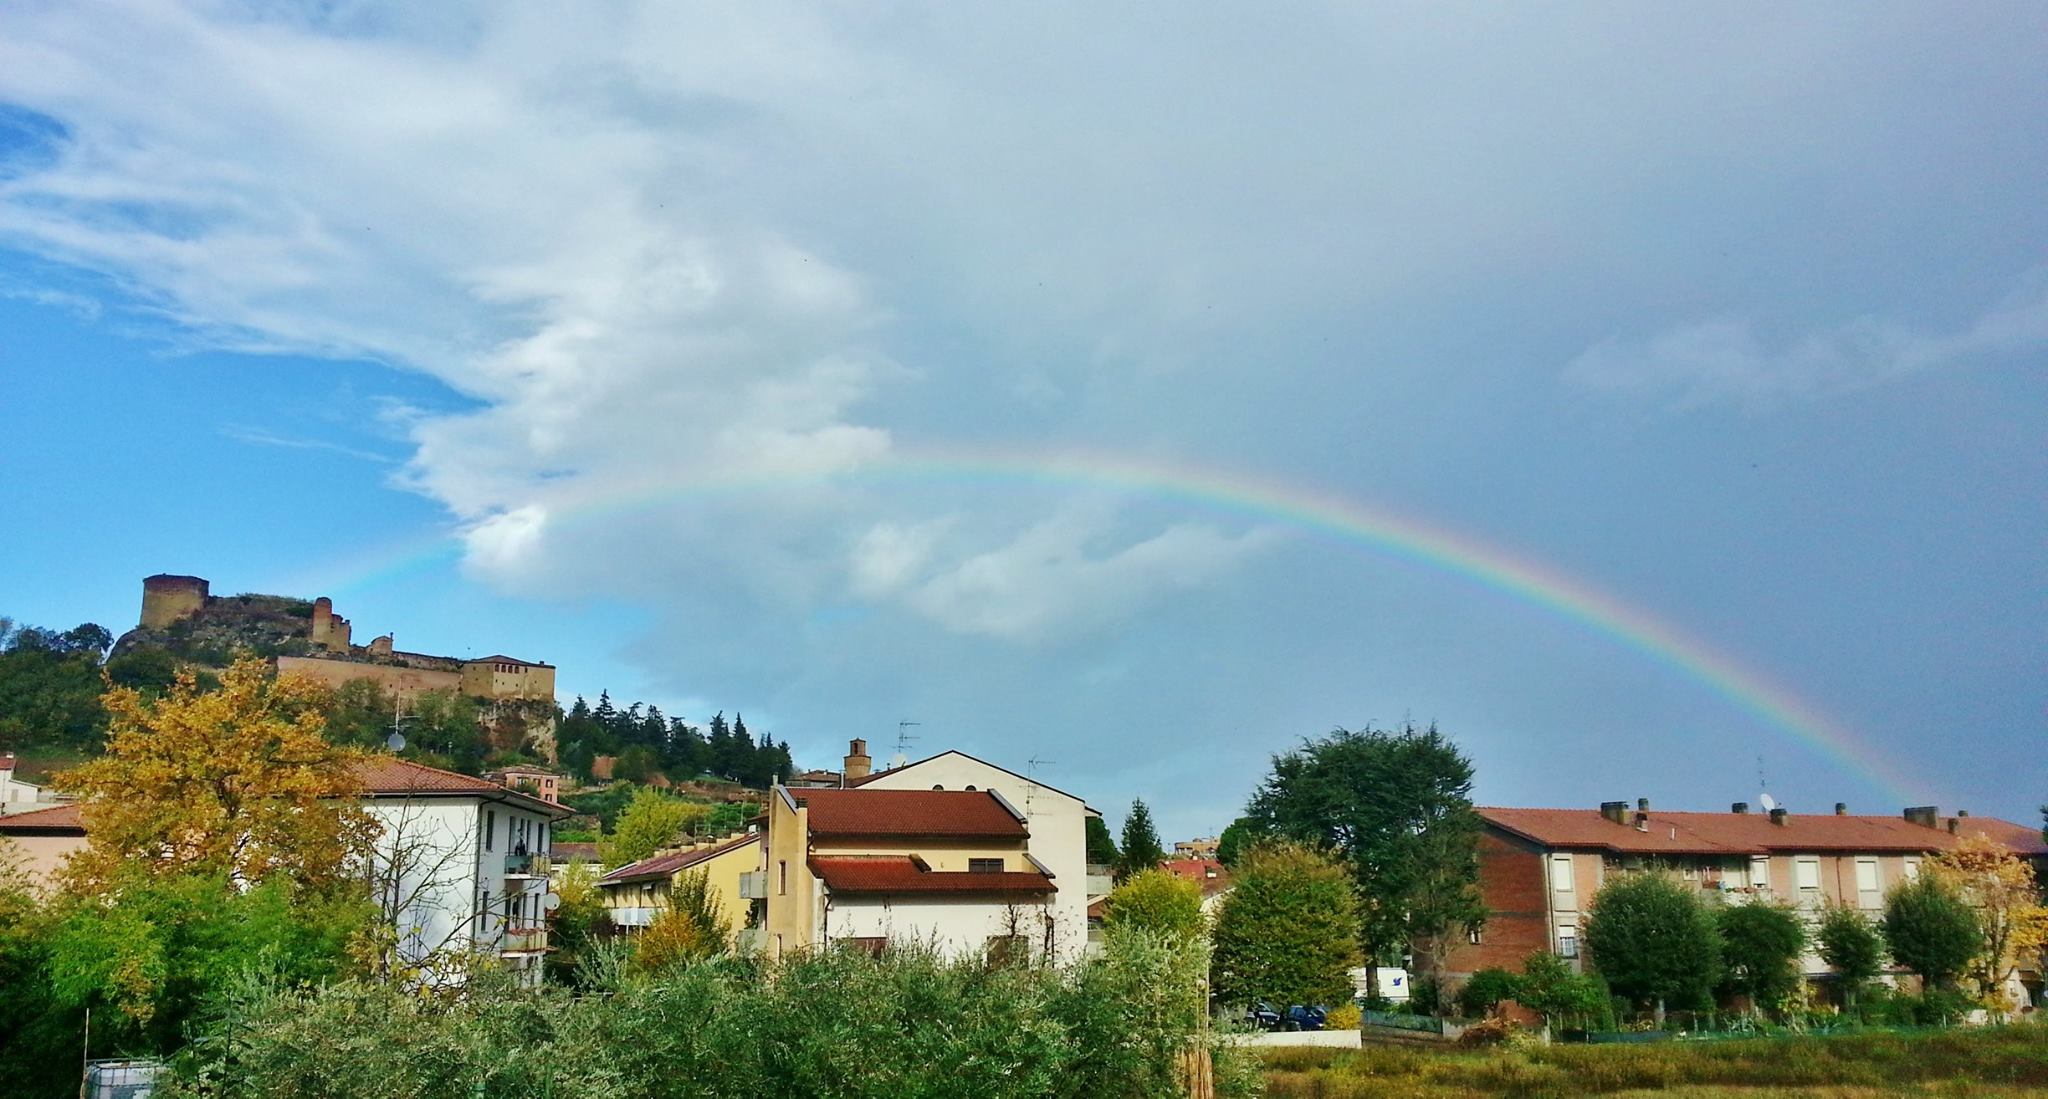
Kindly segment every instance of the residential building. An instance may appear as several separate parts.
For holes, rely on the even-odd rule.
[[[710,892],[725,917],[727,940],[738,943],[747,924],[752,902],[743,891],[744,879],[760,870],[762,834],[752,831],[737,836],[695,844],[679,850],[664,852],[606,873],[599,882],[607,912],[614,928],[629,934],[648,927],[670,904],[671,889],[687,874],[704,874]],[[754,945],[750,936],[744,945]]]
[[[1064,962],[1078,958],[1087,941],[1089,891],[1087,887],[1086,818],[1101,815],[1076,795],[967,754],[951,750],[914,762],[904,763],[879,772],[871,771],[864,740],[853,740],[844,764],[847,788],[874,790],[933,790],[996,793],[1027,820],[1027,853],[1059,888],[1049,903],[1055,957]]]
[[[1220,849],[1220,837],[1206,837],[1174,842],[1172,855],[1177,858],[1198,859],[1215,859]]]
[[[1926,858],[1953,847],[1963,835],[1985,834],[2037,862],[2048,855],[2040,830],[1963,813],[1943,819],[1934,807],[1907,809],[1902,816],[1851,815],[1839,802],[1831,814],[1801,815],[1779,808],[1760,814],[1737,802],[1725,813],[1652,811],[1648,800],[1605,802],[1597,809],[1481,808],[1480,873],[1483,898],[1490,914],[1483,929],[1450,950],[1445,976],[1457,980],[1488,966],[1518,970],[1530,954],[1549,949],[1581,966],[1581,930],[1600,887],[1617,875],[1655,868],[1668,870],[1724,903],[1777,900],[1813,916],[1829,904],[1848,905],[1876,916],[1888,888],[1917,874]],[[1824,976],[1829,970],[1817,955],[1809,953],[1803,965],[1808,976]]]
[[[925,944],[952,956],[1078,954],[1085,940],[1085,922],[1077,928],[1070,946],[1058,937],[1054,905],[1060,892],[1051,872],[1032,855],[1028,817],[996,790],[867,788],[796,790],[776,786],[763,816],[758,875],[743,883],[742,892],[751,902],[747,938],[775,957],[846,941],[876,951],[889,942]]]
[[[1213,915],[1222,898],[1230,890],[1230,873],[1214,856],[1204,857],[1173,857],[1161,861],[1160,868],[1200,886],[1202,911],[1208,915]]]
[[[86,833],[80,804],[71,803],[48,806],[0,816],[0,850],[18,859],[20,870],[28,882],[39,891],[53,887],[56,873],[73,852],[87,846]]]
[[[571,811],[487,780],[382,755],[357,765],[367,811],[381,826],[368,873],[376,899],[394,926],[398,962],[425,969],[430,979],[460,955],[487,954],[537,981],[547,944],[546,903],[552,825]],[[0,817],[0,836],[12,841],[23,854],[32,880],[47,887],[65,858],[88,843],[82,806],[74,804]]]
[[[492,955],[537,984],[548,945],[546,908],[553,823],[572,811],[489,780],[382,755],[359,765],[368,811],[382,826],[371,873],[378,900],[396,927],[399,959],[432,975],[459,955]]]
[[[17,759],[13,753],[0,754],[0,815],[25,812],[48,807],[69,800],[39,785],[21,780],[17,775]]]
[[[545,766],[531,765],[516,765],[487,772],[484,777],[505,787],[529,794],[551,804],[560,804],[561,773]]]

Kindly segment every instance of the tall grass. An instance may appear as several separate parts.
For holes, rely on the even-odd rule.
[[[1761,1089],[1764,1094],[1923,1094],[1978,1094],[1976,1089],[2015,1088],[2014,1095],[2048,1088],[2048,1026],[2018,1025],[1909,1034],[1877,1033],[1838,1036],[1600,1046],[1554,1046],[1472,1053],[1373,1048],[1353,1052],[1318,1049],[1271,1050],[1266,1057],[1268,1093],[1274,1099],[1315,1096],[1321,1099],[1441,1099],[1462,1096],[1532,1099],[1601,1094],[1672,1094],[1699,1098],[1730,1089]]]

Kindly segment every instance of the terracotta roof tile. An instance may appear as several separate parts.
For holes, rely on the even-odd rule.
[[[1218,860],[1211,858],[1169,858],[1161,861],[1160,868],[1199,885],[1205,897],[1227,890],[1230,884],[1230,873]]]
[[[376,796],[451,794],[467,794],[504,801],[559,817],[572,816],[573,810],[506,787],[494,781],[429,766],[387,755],[365,757],[354,765],[354,774],[367,793]]]
[[[84,827],[81,804],[69,803],[25,812],[0,816],[0,833],[17,833],[76,832],[83,835]]]
[[[1815,814],[1787,814],[1784,824],[1774,824],[1766,813],[1651,811],[1642,830],[1634,824],[1635,810],[1628,810],[1628,824],[1615,824],[1597,810],[1481,807],[1478,814],[1489,823],[1547,846],[1596,848],[1631,854],[1762,854],[1780,851],[1930,852],[1950,849],[1958,839],[1944,828],[1930,828],[1893,816]],[[1961,818],[1960,834],[1986,833],[2025,855],[2048,854],[2038,831],[1991,818]]]
[[[809,829],[815,837],[934,837],[1023,838],[1028,834],[1023,821],[992,792],[856,789],[806,789],[790,791],[791,796],[808,807]]]
[[[1048,876],[1040,872],[987,872],[931,871],[926,863],[913,856],[893,855],[889,856],[817,856],[809,859],[809,866],[834,894],[1048,894],[1058,891]]]
[[[604,875],[599,884],[619,884],[635,881],[663,879],[681,871],[760,840],[761,833],[749,833],[711,846],[660,854],[620,868]]]

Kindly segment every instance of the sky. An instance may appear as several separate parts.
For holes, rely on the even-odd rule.
[[[198,573],[216,590],[332,596],[360,639],[390,631],[402,649],[551,661],[565,699],[604,691],[696,720],[735,710],[821,767],[862,736],[883,756],[960,748],[1081,794],[1116,821],[1143,797],[1169,839],[1214,833],[1236,816],[1275,754],[1336,727],[1434,722],[1473,759],[1480,803],[1588,807],[1616,797],[1708,810],[1767,791],[1795,812],[1896,812],[1907,802],[2036,820],[2048,693],[2048,10],[2037,4],[1657,7],[1630,5],[495,5],[22,3],[0,6],[0,611],[31,624],[133,626],[144,574]]]

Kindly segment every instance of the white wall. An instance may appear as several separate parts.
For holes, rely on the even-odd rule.
[[[379,877],[388,883],[380,903],[395,911],[401,957],[414,965],[436,956],[474,951],[495,955],[507,946],[504,934],[508,925],[545,926],[540,900],[547,890],[546,878],[527,879],[508,895],[506,858],[523,838],[528,853],[545,853],[550,843],[551,821],[538,813],[472,798],[383,798],[367,801],[367,809],[382,827],[378,843]],[[487,823],[491,831],[488,841],[481,833]]]
[[[989,938],[1010,933],[1013,908],[1009,903],[981,898],[919,897],[913,901],[892,903],[885,899],[832,897],[825,908],[823,935],[828,943],[847,938],[885,937],[893,942],[933,945],[944,954],[956,957],[979,957],[984,953]],[[1035,954],[1043,941],[1042,904],[1021,900],[1015,903],[1016,933],[1027,937]]]
[[[1058,891],[1053,895],[1056,961],[1077,961],[1086,947],[1087,918],[1086,804],[1079,799],[959,753],[949,752],[906,767],[882,773],[863,787],[879,789],[931,789],[935,784],[949,790],[994,790],[1028,818],[1029,852],[1051,872]]]

